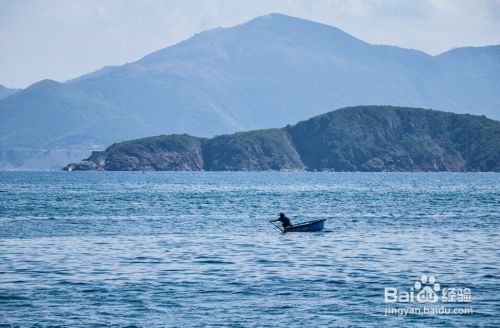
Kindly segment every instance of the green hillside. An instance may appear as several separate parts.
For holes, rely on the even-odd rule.
[[[210,139],[199,138],[182,135],[160,136],[118,143],[101,152],[94,152],[90,158],[79,163],[66,165],[65,170],[202,170],[225,171],[259,171],[266,170],[291,171],[500,171],[500,122],[483,117],[465,114],[455,114],[426,109],[383,106],[359,106],[340,109],[281,129],[260,130],[220,136]]]

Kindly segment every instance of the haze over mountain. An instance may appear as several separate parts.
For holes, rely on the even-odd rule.
[[[231,28],[220,28],[200,33],[185,41],[150,54],[136,62],[116,67],[111,66],[64,83],[46,80],[37,83],[0,101],[0,168],[58,168],[71,161],[81,158],[83,154],[121,140],[161,134],[186,133],[205,137],[237,131],[282,126],[340,107],[364,104],[382,104],[431,108],[459,113],[483,114],[492,118],[500,119],[500,46],[455,49],[434,57],[416,50],[368,44],[334,27],[279,14],[271,14]]]
[[[8,88],[2,85],[0,85],[0,99],[2,99],[14,93],[19,91],[19,89],[14,89]]]

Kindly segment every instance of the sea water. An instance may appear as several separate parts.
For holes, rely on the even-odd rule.
[[[65,326],[69,327],[130,326],[202,327],[210,326],[259,327],[290,326],[298,327],[343,326],[500,326],[500,253],[499,249],[500,175],[492,173],[365,173],[117,172],[0,172],[0,326]],[[397,289],[399,296],[419,292],[415,285],[424,275],[429,288],[442,290],[468,291],[469,300],[428,303],[400,300],[387,302],[386,288]],[[268,222],[279,212],[285,212],[294,223],[321,218],[327,219],[325,231],[316,233],[282,233]],[[424,307],[444,310],[440,313],[422,312]],[[461,313],[445,312],[460,308]]]

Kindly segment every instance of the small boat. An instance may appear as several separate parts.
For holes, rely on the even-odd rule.
[[[296,224],[289,227],[284,228],[284,232],[315,232],[323,230],[326,219],[320,219],[318,220],[317,220]]]

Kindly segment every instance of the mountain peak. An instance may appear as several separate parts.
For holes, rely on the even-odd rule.
[[[257,17],[240,25],[224,28],[216,28],[196,34],[189,39],[177,44],[157,51],[145,57],[135,63],[159,63],[172,57],[195,58],[202,62],[208,56],[221,57],[225,59],[233,59],[240,54],[265,53],[270,56],[280,51],[285,51],[290,54],[299,53],[298,47],[307,52],[336,53],[346,54],[361,50],[370,45],[335,27],[304,19],[277,13],[273,13]]]
[[[332,27],[332,26],[313,21],[301,18],[280,13],[269,13],[269,14],[258,16],[240,25],[255,24],[255,23],[264,24],[271,24],[269,23],[278,24],[303,24],[322,25],[326,27]]]
[[[304,19],[280,13],[275,12],[273,13],[266,14],[264,15],[258,16],[243,24],[246,24],[252,22],[263,22],[276,21],[287,22],[308,21]],[[312,23],[316,24],[318,23],[314,22],[310,21]]]
[[[365,43],[336,27],[329,25],[305,19],[278,13],[270,13],[270,14],[259,16],[238,26],[259,27],[283,35],[285,35],[293,39],[298,37],[307,36],[307,38],[316,37],[326,38],[326,40],[334,38],[340,40],[356,41],[360,43]]]
[[[0,99],[3,99],[19,91],[21,89],[18,89],[10,88],[0,84]]]
[[[54,80],[48,79],[44,79],[34,83],[27,88],[41,88],[58,86],[62,85],[61,83]]]
[[[36,96],[45,95],[61,95],[68,91],[72,88],[65,84],[49,79],[45,79],[34,83],[26,88],[19,91],[15,93],[14,97],[21,97],[25,95],[38,95]]]
[[[105,144],[128,138],[160,134],[189,133],[204,137],[245,130],[274,127],[305,119],[335,108],[365,104],[428,107],[465,113],[477,113],[498,119],[500,104],[500,58],[498,48],[470,48],[452,51],[445,56],[432,56],[392,46],[376,46],[363,42],[334,27],[277,13],[272,13],[230,28],[220,28],[198,34],[187,40],[156,52],[133,63],[104,69],[62,84],[51,80],[45,80],[0,101],[0,147],[11,150],[21,145],[41,149],[51,149],[57,145],[72,143],[76,147],[85,147],[89,138]],[[0,155],[0,166],[12,161],[4,156]],[[19,153],[20,158],[26,159],[32,156]]]

